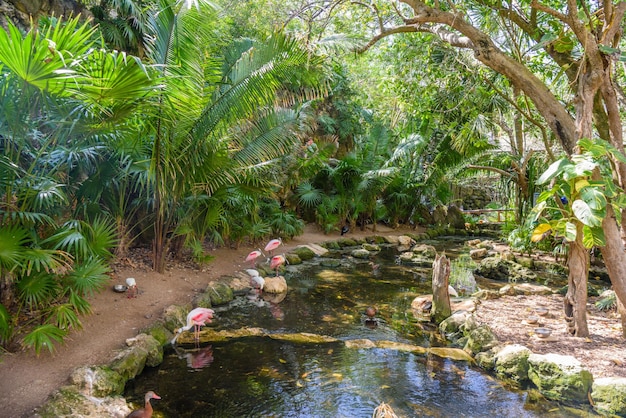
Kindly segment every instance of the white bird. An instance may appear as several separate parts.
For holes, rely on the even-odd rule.
[[[264,278],[258,275],[256,276],[251,276],[251,284],[253,288],[258,289],[259,293],[263,290],[265,282]]]
[[[138,293],[138,290],[135,278],[129,277],[130,278],[126,278],[126,282],[128,289],[128,298],[132,298],[137,297]]]
[[[246,269],[247,274],[252,277],[255,277],[260,276],[259,272],[257,270],[253,269]]]

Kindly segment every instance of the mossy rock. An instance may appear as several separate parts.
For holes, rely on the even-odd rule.
[[[151,336],[161,343],[161,345],[166,345],[170,341],[174,334],[166,328],[162,322],[155,322],[150,325],[140,332]]]
[[[324,242],[320,244],[323,247],[329,250],[338,250],[341,248],[338,242],[334,241],[327,241],[329,242]]]
[[[549,399],[564,402],[588,402],[588,394],[592,386],[593,378],[590,372],[582,367],[581,362],[571,356],[566,356],[554,354],[548,354],[544,355],[536,354],[532,354],[528,357],[529,367],[528,377],[542,394]]]
[[[110,366],[112,370],[120,374],[125,380],[129,380],[140,374],[146,365],[152,367],[159,365],[163,360],[163,349],[161,344],[154,338],[145,334],[140,334],[135,337],[126,341],[130,346],[118,354],[112,362]]]
[[[374,236],[370,236],[366,237],[366,239],[367,243],[379,245],[389,243],[386,237],[378,235],[372,235]]]
[[[320,265],[326,267],[335,268],[340,266],[341,265],[341,261],[342,260],[338,259],[325,258],[320,261]]]
[[[351,251],[350,255],[355,258],[360,259],[367,259],[369,258],[371,254],[368,250],[361,248]]]
[[[199,294],[194,297],[194,306],[198,307],[207,308],[211,308],[213,307],[211,295],[210,293],[205,292]]]
[[[73,417],[123,417],[128,415],[131,411],[123,397],[109,397],[98,399],[96,403],[93,398],[85,396],[72,386],[68,386],[62,388],[55,392],[47,402],[39,408],[33,416],[44,418]]]
[[[467,342],[465,345],[464,350],[472,353],[476,353],[484,351],[493,347],[496,345],[498,341],[496,336],[493,332],[490,327],[484,325],[472,330],[469,334]]]
[[[524,346],[517,344],[507,345],[496,353],[495,358],[495,373],[502,379],[512,383],[516,386],[519,387],[528,380],[528,369],[529,371],[528,357],[532,354],[531,350]]]
[[[353,239],[344,237],[342,238],[341,238],[336,241],[340,248],[352,247],[357,245],[357,241]]]
[[[304,261],[310,260],[316,257],[315,253],[312,249],[305,246],[300,246],[295,248],[291,251],[291,252]]]
[[[186,325],[186,319],[187,315],[193,308],[191,304],[186,304],[184,305],[171,305],[164,309],[163,318],[163,324],[166,329],[172,332],[181,327]]]
[[[85,366],[74,369],[70,376],[70,382],[76,387],[84,393],[91,393],[92,396],[99,397],[103,397],[122,394],[125,388],[126,380],[121,374],[113,370],[108,366]]]
[[[626,416],[626,378],[610,377],[597,379],[593,383],[591,396],[594,402],[596,409],[602,412],[619,416]]]
[[[363,245],[362,243],[362,248],[368,251],[373,252],[377,252],[381,251],[381,249],[380,245],[377,244],[365,243]]]
[[[211,283],[207,287],[205,292],[210,296],[212,306],[224,305],[232,301],[234,297],[232,289],[225,283],[218,282],[216,283]]]

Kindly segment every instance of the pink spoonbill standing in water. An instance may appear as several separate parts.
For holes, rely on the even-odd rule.
[[[251,262],[252,266],[255,267],[256,265],[256,261],[259,257],[263,255],[262,251],[260,249],[252,251],[248,254],[245,260]]]
[[[273,251],[281,245],[282,245],[282,241],[279,237],[278,239],[273,239],[268,242],[264,249],[267,253],[268,251],[271,256],[273,253]]]
[[[279,255],[275,256],[272,257],[270,263],[270,268],[276,271],[276,276],[278,276],[278,270],[280,266],[285,264],[286,262],[286,258],[284,254],[283,255]]]
[[[199,339],[199,335],[200,327],[206,325],[207,322],[210,323],[212,318],[213,318],[214,312],[212,309],[199,307],[192,310],[188,314],[186,320],[186,325],[176,331],[176,334],[170,343],[173,345],[180,334],[184,331],[186,331],[194,327],[194,336],[196,341],[200,340]]]

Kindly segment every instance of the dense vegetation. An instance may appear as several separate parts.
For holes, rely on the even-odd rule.
[[[622,34],[625,2],[607,3],[594,9],[571,1],[559,8],[524,0],[518,7],[479,1],[433,3],[420,1],[355,3],[343,2],[218,2],[158,0],[146,3],[127,1],[79,4],[89,10],[89,19],[38,15],[27,29],[9,23],[0,34],[0,217],[0,341],[7,350],[21,346],[52,350],[89,310],[88,296],[105,286],[110,257],[124,255],[134,246],[152,247],[154,268],[162,273],[168,257],[189,256],[204,263],[206,245],[234,245],[276,237],[289,238],[301,233],[305,222],[315,222],[325,233],[339,230],[346,222],[353,228],[384,221],[390,225],[429,223],[428,212],[437,205],[459,204],[459,189],[479,182],[497,189],[496,205],[514,210],[506,225],[512,245],[525,251],[536,245],[570,247],[570,290],[567,296],[577,335],[585,336],[584,301],[590,247],[599,246],[614,262],[608,266],[619,300],[626,300],[626,264],[621,234],[626,174],[621,123],[624,114]]]

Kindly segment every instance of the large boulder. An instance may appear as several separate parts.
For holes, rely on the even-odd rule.
[[[70,376],[70,382],[84,394],[88,396],[103,397],[122,394],[125,386],[126,382],[122,375],[113,370],[107,366],[83,366],[74,370]]]
[[[265,281],[263,291],[267,293],[276,294],[280,294],[288,291],[288,287],[284,276],[265,277]]]
[[[210,296],[211,306],[225,305],[230,302],[234,299],[233,291],[231,287],[224,283],[218,282],[210,282],[205,291],[205,293]]]
[[[626,416],[626,378],[608,377],[596,379],[593,383],[591,397],[597,410],[604,413],[620,416]]]
[[[144,334],[140,334],[135,337],[126,340],[127,348],[120,352],[114,359],[110,365],[111,369],[121,375],[126,381],[131,379],[140,374],[146,365],[152,367],[156,366],[162,362],[163,358],[163,349],[161,344],[154,337]]]
[[[489,257],[484,259],[483,259],[474,272],[479,275],[486,278],[498,281],[512,282],[515,283],[520,282],[535,281],[537,278],[536,274],[530,270],[514,262],[497,257]]]
[[[524,346],[517,344],[507,345],[495,353],[495,371],[498,376],[503,379],[513,383],[517,386],[521,386],[524,382],[528,380],[528,369],[529,371],[528,357],[532,354],[531,350]]]
[[[593,378],[590,372],[582,367],[581,363],[575,357],[555,354],[533,354],[528,357],[529,369],[528,374],[529,378],[542,394],[548,399],[565,402],[571,401],[578,402],[588,402],[588,394],[591,388],[593,382]]]
[[[370,251],[367,250],[363,248],[359,248],[352,251],[351,251],[350,255],[355,258],[360,259],[369,259],[371,255]]]
[[[85,418],[89,417],[98,418],[102,417],[115,418],[125,418],[131,411],[123,397],[106,397],[98,398],[91,396],[82,394],[75,386],[67,386],[56,391],[46,403],[37,409],[35,416],[41,418],[78,417]]]
[[[298,256],[301,260],[305,261],[310,260],[321,254],[318,254],[311,246],[307,245],[300,245],[292,250],[291,252]],[[318,246],[320,248],[316,251],[323,251],[324,255],[328,253],[328,250]]]

